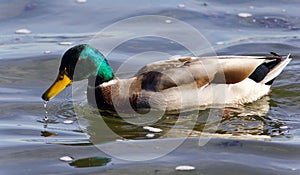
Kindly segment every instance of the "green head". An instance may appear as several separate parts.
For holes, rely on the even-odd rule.
[[[91,79],[95,81],[95,85],[98,85],[104,82],[111,80],[114,76],[113,71],[102,53],[101,53],[96,49],[86,44],[80,44],[82,45],[77,45],[73,47],[66,51],[62,58],[58,76],[53,84],[49,88],[42,96],[42,99],[48,101],[59,93],[65,88],[70,85],[73,81],[77,81],[85,79]]]

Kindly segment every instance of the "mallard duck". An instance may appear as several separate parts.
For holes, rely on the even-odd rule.
[[[88,79],[87,96],[89,104],[97,106],[100,109],[105,109],[123,111],[130,109],[139,110],[146,110],[153,109],[167,111],[176,111],[192,109],[202,106],[225,104],[240,104],[253,102],[268,94],[274,79],[278,76],[291,60],[289,56],[280,56],[274,53],[269,56],[223,56],[201,57],[181,57],[164,61],[155,62],[144,67],[133,77],[128,79],[120,79],[115,76],[112,69],[104,56],[97,49],[85,44],[81,44],[68,49],[63,56],[61,62],[58,75],[55,81],[45,92],[42,96],[43,100],[48,101],[57,95],[74,81]]]

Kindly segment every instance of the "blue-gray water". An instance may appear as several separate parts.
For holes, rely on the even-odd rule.
[[[236,1],[232,0],[220,1],[184,0],[148,1],[97,1],[89,0],[85,3],[78,3],[74,0],[63,1],[3,0],[0,4],[0,22],[1,26],[0,45],[0,139],[0,174],[176,174],[186,174],[175,170],[177,165],[189,165],[197,168],[187,174],[300,174],[300,99],[299,95],[300,85],[300,27],[299,2],[295,0],[260,1]],[[145,135],[151,133],[139,126],[129,125],[116,118],[105,117],[108,125],[118,134],[119,138],[111,137],[102,130],[103,123],[97,120],[98,115],[86,114],[85,119],[90,122],[82,127],[78,123],[71,101],[71,89],[69,88],[48,104],[49,120],[47,124],[43,121],[45,113],[40,96],[55,78],[61,56],[72,44],[87,43],[101,30],[118,21],[139,15],[161,15],[178,19],[196,28],[207,40],[218,55],[267,55],[271,51],[284,55],[291,53],[293,59],[273,84],[271,95],[256,102],[235,108],[226,109],[216,132],[211,132],[213,138],[205,146],[199,146],[200,133],[203,129],[209,110],[204,110],[199,113],[191,136],[181,146],[162,157],[146,161],[125,161],[104,153],[95,147],[90,140],[96,137],[98,146],[109,147],[116,150],[123,149],[120,138],[132,139],[145,145],[153,144],[155,140],[159,145],[170,144],[182,139],[182,134],[190,123],[186,120],[176,125],[176,133],[165,138],[163,134],[173,127],[177,120],[176,116],[166,116],[153,126],[164,131],[155,134],[155,138],[162,136],[161,139],[150,139]],[[132,55],[148,51],[156,51],[165,52],[171,55],[183,55],[187,53],[186,49],[171,42],[151,37],[145,37],[130,41],[121,45],[108,58],[110,63],[115,69]],[[142,154],[128,151],[128,156],[145,157],[150,154],[152,150],[145,149]],[[16,34],[15,31],[23,28],[30,30],[30,34]],[[71,156],[74,161],[66,162],[59,160],[63,156]],[[195,121],[195,117],[187,115],[186,118]],[[63,123],[68,120],[76,121],[71,124]],[[242,13],[247,13],[253,16],[243,17]],[[212,122],[208,125],[213,128],[216,124]],[[72,42],[70,46],[60,42]],[[142,63],[148,60],[138,60]],[[155,27],[148,25],[149,29]],[[117,32],[114,37],[119,37]]]

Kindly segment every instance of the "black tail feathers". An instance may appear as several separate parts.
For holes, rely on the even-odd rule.
[[[271,59],[267,62],[265,62],[256,68],[254,72],[248,77],[256,82],[259,82],[263,80],[272,69],[282,61],[282,57],[279,55],[273,52],[269,52],[274,56],[272,56],[267,59]],[[271,85],[275,79],[275,78],[264,84],[268,85]]]

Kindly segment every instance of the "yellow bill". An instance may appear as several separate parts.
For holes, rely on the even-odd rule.
[[[46,90],[42,96],[42,99],[46,101],[48,101],[50,100],[58,94],[64,89],[68,86],[71,85],[72,81],[65,73],[60,73],[53,84]]]

